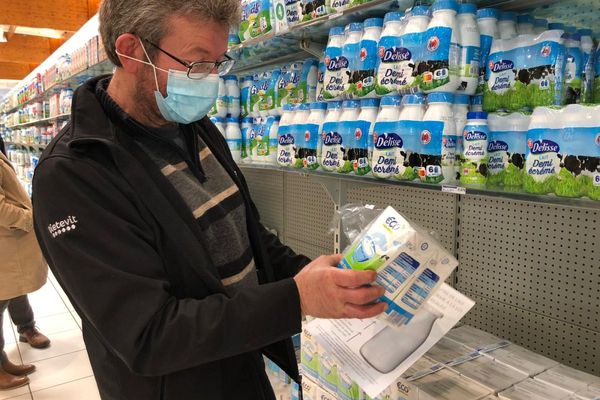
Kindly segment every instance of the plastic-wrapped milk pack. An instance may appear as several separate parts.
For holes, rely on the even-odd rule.
[[[448,277],[458,265],[458,261],[432,238],[405,218],[391,207],[387,207],[356,239],[350,247],[344,252],[344,256],[339,265],[340,269],[371,270],[378,272],[376,283],[387,290],[380,300],[385,302],[390,306],[382,318],[391,325],[398,326],[407,324],[417,312],[420,307]]]

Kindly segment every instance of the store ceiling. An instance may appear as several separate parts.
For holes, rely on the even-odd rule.
[[[0,79],[22,79],[47,58],[75,32],[97,12],[101,0],[0,0]]]

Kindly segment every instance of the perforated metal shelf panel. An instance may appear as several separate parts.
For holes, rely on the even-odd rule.
[[[347,196],[348,203],[374,204],[379,207],[391,206],[411,220],[429,231],[433,231],[436,237],[445,248],[453,253],[455,251],[457,196],[450,194],[414,188],[372,184],[361,185],[353,182],[348,185]]]
[[[588,370],[600,353],[598,338],[600,330],[600,247],[599,242],[600,210],[568,207],[476,196],[467,196],[460,199],[460,219],[458,245],[459,267],[457,275],[457,289],[485,299],[489,312],[495,307],[535,316],[546,326],[542,331],[537,324],[525,324],[517,325],[506,323],[502,326],[507,338],[518,336],[525,345],[531,341],[538,346],[534,350],[538,351],[546,346],[545,353],[554,350],[570,364]],[[564,330],[566,325],[569,331],[578,332],[582,329],[589,333],[578,338],[575,333],[568,335],[569,346],[583,349],[569,358],[564,349],[556,348],[555,333]],[[474,322],[483,318],[482,323],[495,324],[507,319],[506,314],[480,313],[468,318]],[[583,362],[587,356],[588,366]],[[590,350],[586,357],[585,348]]]
[[[284,173],[277,171],[243,169],[244,176],[247,181],[251,194],[252,198],[258,209],[261,216],[262,223],[269,228],[276,229],[280,237],[284,237],[284,221],[283,217],[284,209],[284,194],[283,190],[284,184]]]
[[[285,175],[284,197],[285,201],[284,219],[285,223],[285,240],[293,239],[322,248],[330,248],[333,244],[333,236],[329,232],[329,226],[333,216],[335,205],[321,185],[308,176],[292,173]]]
[[[314,259],[322,255],[328,255],[333,253],[333,242],[327,247],[323,247],[312,244],[299,240],[293,238],[287,237],[285,240],[285,244],[293,249],[296,253],[301,254]]]
[[[463,322],[530,349],[538,353],[575,368],[600,376],[600,333],[587,329],[501,302],[492,300],[466,291],[464,293],[476,302],[475,306],[462,321]]]

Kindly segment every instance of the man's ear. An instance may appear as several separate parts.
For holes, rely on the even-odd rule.
[[[129,73],[136,74],[141,68],[145,66],[142,62],[149,62],[145,54],[140,40],[137,36],[130,33],[126,33],[119,36],[116,41],[115,46],[123,69]]]

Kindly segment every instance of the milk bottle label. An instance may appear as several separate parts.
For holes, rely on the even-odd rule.
[[[350,7],[352,3],[352,0],[331,0],[331,13],[334,13],[342,11]]]
[[[269,155],[269,135],[268,128],[267,124],[263,122],[263,123],[256,125],[254,133],[255,135],[255,140],[256,144],[255,149],[255,154],[260,157],[265,157]]]
[[[566,104],[571,104],[578,103],[580,100],[582,83],[582,78],[583,66],[582,62],[583,56],[581,49],[577,47],[567,48],[567,52],[565,72],[565,83],[567,87],[566,100]]]
[[[279,166],[286,167],[290,167],[293,162],[293,158],[295,143],[294,137],[291,133],[290,126],[285,124],[284,126],[280,126],[278,134],[278,139],[277,162]]]
[[[371,121],[360,121],[352,122],[347,125],[350,138],[349,147],[347,151],[347,156],[356,175],[365,175],[371,171],[369,160],[369,142],[368,144],[369,131],[371,127]]]
[[[371,94],[375,90],[376,72],[376,66],[378,58],[378,43],[373,40],[363,40],[361,43],[362,46],[360,50],[358,66],[357,70],[353,72],[349,82],[349,94],[352,94],[358,97],[365,97]]]
[[[525,132],[503,131],[490,132],[490,140],[488,144],[488,183],[492,185],[503,185],[509,187],[520,187],[523,182],[524,168],[526,147],[524,138]]]
[[[240,25],[240,39],[243,41],[257,37],[268,32],[272,29],[270,9],[270,1],[264,0],[255,0],[253,1],[249,1],[242,13],[242,21]]]
[[[325,100],[330,100],[339,98],[344,92],[344,71],[347,71],[349,63],[348,59],[342,55],[342,48],[327,48],[325,59],[326,70],[324,80],[324,89],[323,96]]]
[[[303,21],[309,21],[316,18],[326,15],[328,11],[325,0],[301,0],[302,4]]]
[[[325,101],[324,96],[324,84],[325,72],[326,70],[324,62],[320,62],[319,65],[317,77],[317,86],[316,101],[321,102]]]
[[[594,77],[595,75],[594,82],[594,103],[600,103],[600,50],[596,49],[595,56],[595,68]]]
[[[304,147],[298,150],[300,158],[302,162],[302,167],[312,170],[319,168],[319,161],[317,158],[317,150],[319,139],[319,132],[320,124],[306,124],[304,132]]]
[[[387,178],[399,174],[399,165],[403,165],[404,160],[401,155],[404,151],[404,143],[402,138],[399,134],[399,121],[385,122],[377,122],[374,127],[373,142],[374,148],[372,160],[372,168],[374,176],[381,178]]]
[[[416,69],[416,65],[422,56],[423,42],[425,39],[425,33],[409,33],[401,36],[401,48],[405,49],[404,55],[399,58],[406,58],[399,62],[399,73],[397,79],[398,88],[397,89],[401,95],[417,93],[419,91],[418,84],[416,77],[417,73]]]
[[[479,76],[480,68],[480,64],[481,52],[480,47],[472,46],[461,46],[461,50],[462,54],[461,59],[465,61],[461,65],[461,69],[460,73],[461,77],[468,78],[475,78]]]
[[[419,78],[419,86],[424,91],[430,91],[441,87],[449,83],[451,75],[458,76],[458,68],[460,61],[460,54],[459,45],[451,42],[452,34],[452,29],[447,27],[433,27],[428,29],[424,38],[426,48],[424,52],[422,60],[418,66]]]
[[[418,171],[418,175],[421,181],[428,183],[439,183],[443,181],[444,177],[442,167],[442,154],[444,131],[444,122],[438,121],[428,121],[423,123],[423,129],[420,134],[420,156],[421,166]]]
[[[488,138],[488,132],[486,127],[482,126],[472,126],[466,125],[463,135],[464,140],[463,143],[464,149],[463,153],[464,157],[461,167],[460,183],[467,184],[481,185],[486,184],[488,156],[487,158]]]
[[[288,24],[293,25],[299,23],[302,17],[302,9],[300,0],[285,0],[286,10],[286,17]]]
[[[343,55],[348,61],[345,66],[341,70],[341,75],[343,82],[344,92],[352,95],[355,93],[356,85],[353,81],[358,80],[359,71],[360,55],[361,51],[360,42],[346,45],[343,48]]]
[[[415,121],[405,120],[403,121],[399,121],[399,127],[398,131],[402,133],[404,149],[397,154],[397,165],[398,173],[394,176],[396,179],[412,181],[418,177],[419,168],[421,167],[421,158],[419,154],[421,149],[420,138],[423,130],[424,122],[420,121]]]
[[[404,63],[412,59],[412,53],[406,48],[402,47],[398,47],[399,43],[399,38],[395,36],[385,36],[380,39],[378,53],[379,57],[376,84],[376,91],[377,95],[383,96],[396,91],[398,87],[400,77],[404,76]]]
[[[269,88],[269,81],[261,77],[260,80],[254,82],[250,90],[250,112],[254,114],[254,115],[258,115],[259,111],[262,109],[261,104],[263,101]]]
[[[322,149],[322,159],[321,164],[323,169],[329,171],[336,171],[342,167],[345,161],[344,160],[345,156],[342,136],[339,130],[340,127],[338,122],[326,122],[323,127],[322,142],[323,140]]]
[[[277,83],[277,89],[278,93],[277,100],[277,108],[281,107],[286,104],[299,104],[304,102],[302,97],[299,99],[293,96],[295,90],[300,83],[301,75],[296,69],[291,69],[283,73],[282,73]]]
[[[564,129],[534,129],[529,131],[526,166],[527,174],[525,178],[524,187],[527,191],[534,193],[547,193],[554,192],[557,196],[568,197],[580,197],[586,195],[593,199],[600,200],[600,131],[596,128],[566,128]]]
[[[493,37],[488,35],[481,35],[480,38],[481,42],[480,55],[480,63],[479,80],[479,84],[477,89],[476,94],[480,95],[484,93],[486,82],[486,69],[490,53],[491,47],[493,41]]]

